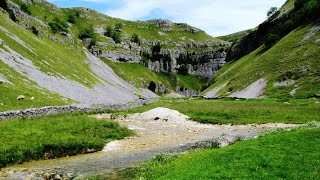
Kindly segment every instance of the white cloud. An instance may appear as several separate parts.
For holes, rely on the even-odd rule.
[[[170,17],[170,19],[176,22],[185,22],[197,27],[203,29],[213,36],[226,34],[250,28],[253,28],[266,19],[266,13],[269,8],[273,6],[280,7],[286,0],[247,0],[243,1],[233,0],[163,0],[120,0],[117,2],[121,4],[119,8],[107,10],[105,13],[108,15],[129,20],[137,20],[144,19],[153,15],[151,15],[155,10],[165,17]],[[85,0],[88,1],[104,1],[102,0]]]

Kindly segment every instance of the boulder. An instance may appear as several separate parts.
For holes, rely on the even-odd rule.
[[[24,95],[19,95],[17,98],[17,100],[22,101],[26,98],[25,97]]]

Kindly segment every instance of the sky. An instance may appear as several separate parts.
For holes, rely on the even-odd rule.
[[[110,16],[128,20],[138,20],[161,19],[168,19],[174,22],[180,22],[187,23],[195,27],[202,29],[212,36],[216,36],[225,35],[247,29],[253,28],[263,22],[267,17],[267,11],[272,7],[280,7],[284,4],[286,0],[48,0],[59,7],[83,7],[90,8]]]

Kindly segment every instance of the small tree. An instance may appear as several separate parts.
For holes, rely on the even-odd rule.
[[[69,14],[68,16],[68,20],[66,20],[70,23],[74,24],[76,21],[76,16],[73,14]]]
[[[177,69],[179,74],[183,75],[187,75],[188,73],[188,66],[184,64],[183,63],[180,67],[180,68]]]
[[[121,35],[122,37],[121,32],[115,31],[114,32],[113,30],[111,37],[114,41],[116,43],[121,43]]]
[[[55,17],[49,24],[50,27],[52,32],[55,33],[60,32],[58,31],[68,32],[68,24],[64,21],[60,20],[59,18]]]
[[[39,31],[33,26],[31,28],[33,35],[34,33],[37,37],[39,35]]]
[[[78,37],[83,40],[83,39],[88,38],[95,39],[95,35],[94,30],[92,25],[88,25],[88,26],[80,28],[79,30],[79,34]]]
[[[106,29],[105,33],[104,34],[105,36],[110,37],[111,37],[113,30],[111,26],[107,26]]]
[[[139,46],[141,42],[138,34],[134,33],[133,35],[132,33],[131,40],[131,41],[138,44]]]
[[[30,15],[31,15],[31,11],[30,11],[28,6],[24,3],[20,6],[20,7],[22,11]]]
[[[267,15],[269,17],[270,17],[275,14],[278,10],[278,8],[276,7],[272,7],[268,10]]]
[[[123,24],[119,22],[119,23],[116,24],[114,30],[120,32],[122,30],[123,26]]]

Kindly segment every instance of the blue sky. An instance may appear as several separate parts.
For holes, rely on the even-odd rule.
[[[266,19],[266,13],[269,8],[273,6],[280,7],[284,4],[286,0],[71,0],[50,0],[48,1],[55,4],[59,7],[85,7],[93,9],[110,16],[130,20],[164,19],[169,19],[175,22],[183,22],[204,30],[210,35],[215,36],[224,35],[243,30],[255,27]]]

